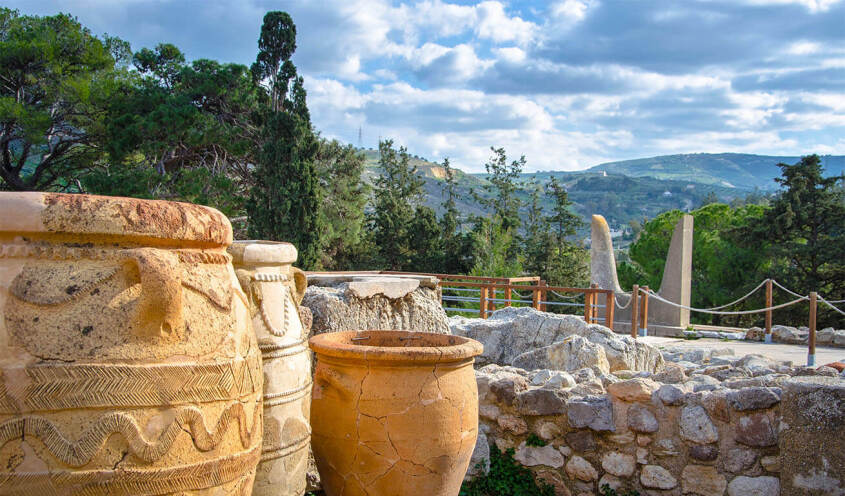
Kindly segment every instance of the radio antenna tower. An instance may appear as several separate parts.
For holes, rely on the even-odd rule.
[[[358,133],[358,149],[363,148],[362,132],[362,128],[363,127],[359,126]]]

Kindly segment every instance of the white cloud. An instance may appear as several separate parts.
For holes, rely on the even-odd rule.
[[[535,30],[539,27],[535,24],[524,20],[519,17],[509,17],[505,12],[504,5],[496,1],[486,1],[477,5],[476,9],[478,18],[476,32],[479,38],[491,40],[498,43],[509,42],[515,42],[519,44],[527,44],[534,36]]]
[[[749,0],[748,3],[755,5],[773,5],[796,4],[804,6],[810,11],[815,13],[828,11],[833,6],[843,0]]]

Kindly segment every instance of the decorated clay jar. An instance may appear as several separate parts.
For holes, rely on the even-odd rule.
[[[229,249],[238,277],[249,301],[253,327],[262,356],[264,379],[264,430],[261,460],[258,467],[253,494],[259,496],[300,496],[305,492],[310,438],[309,416],[311,385],[311,354],[306,345],[307,336],[298,316],[298,305],[304,295],[306,283],[304,274],[291,266],[297,256],[296,248],[292,244],[266,241],[236,241]]]
[[[482,344],[471,339],[452,335],[399,331],[350,331],[321,334],[310,339],[310,346],[317,358],[312,396],[312,447],[324,490],[329,496],[386,495],[454,496],[458,494],[476,442],[478,421],[478,396],[472,358],[482,352]]]
[[[36,193],[0,193],[0,410],[0,495],[247,495],[251,491],[257,463],[261,455],[262,373],[259,349],[251,327],[245,295],[241,292],[226,248],[233,238],[228,219],[214,209],[189,204],[83,195]]]

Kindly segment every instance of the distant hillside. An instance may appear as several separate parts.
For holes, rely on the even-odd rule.
[[[651,177],[659,179],[687,181],[747,190],[758,188],[762,190],[774,190],[778,188],[773,179],[781,175],[777,163],[795,164],[801,157],[783,156],[768,156],[748,154],[726,153],[716,154],[702,153],[692,154],[670,155],[600,164],[589,169],[590,172],[605,172],[633,177]],[[822,156],[822,161],[828,175],[840,174],[845,168],[845,156],[829,156]]]
[[[745,196],[747,191],[713,184],[705,184],[686,181],[660,179],[652,177],[631,177],[620,174],[584,171],[574,172],[542,172],[521,174],[519,181],[524,185],[516,194],[526,203],[530,198],[528,184],[533,178],[542,185],[547,184],[554,175],[567,189],[575,211],[586,221],[580,235],[587,235],[589,220],[592,214],[602,214],[613,227],[625,228],[631,220],[642,220],[671,209],[691,210],[701,205],[705,198],[712,193],[723,202]],[[444,176],[442,167],[423,158],[412,156],[411,162],[416,165],[425,183],[425,204],[440,213],[445,199],[443,190]],[[485,194],[482,188],[487,182],[483,174],[468,174],[456,169],[458,200],[457,209],[465,215],[484,215],[484,210],[473,198],[472,191],[481,195]],[[378,152],[374,150],[361,150],[367,161],[366,181],[372,182],[378,172]],[[551,207],[550,198],[545,198],[544,206],[548,212]]]

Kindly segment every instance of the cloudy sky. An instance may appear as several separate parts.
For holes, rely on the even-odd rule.
[[[510,155],[526,155],[529,170],[573,170],[607,161],[665,154],[728,151],[785,155],[845,153],[845,0],[672,0],[446,1],[393,2],[378,0],[6,0],[5,4],[31,14],[72,13],[95,32],[117,35],[131,42],[134,49],[171,41],[193,58],[210,58],[247,64],[254,60],[262,17],[267,10],[288,10],[298,27],[298,48],[294,60],[305,77],[313,121],[323,135],[356,144],[361,127],[364,146],[375,147],[379,137],[391,137],[414,153],[437,161],[447,156],[462,169],[480,172],[492,146],[504,146]]]

